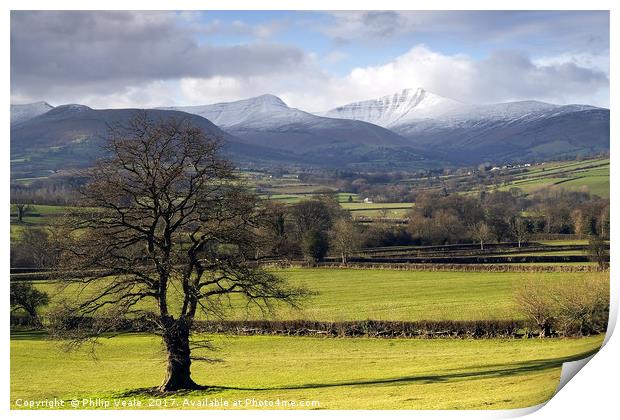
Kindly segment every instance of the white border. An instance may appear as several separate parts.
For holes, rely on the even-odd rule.
[[[3,137],[0,143],[3,158],[0,167],[3,178],[1,185],[4,199],[0,221],[4,235],[1,259],[6,274],[0,298],[2,320],[0,324],[1,346],[0,380],[2,392],[0,399],[0,413],[16,417],[81,418],[85,413],[76,411],[40,412],[8,410],[10,390],[8,296],[9,236],[9,130],[10,77],[9,72],[10,10],[86,9],[97,10],[111,9],[126,10],[235,10],[454,10],[611,10],[611,75],[617,74],[617,29],[620,24],[617,2],[610,0],[565,0],[561,2],[546,0],[507,0],[500,2],[489,0],[450,1],[442,0],[411,2],[395,0],[374,1],[370,0],[344,1],[325,0],[301,1],[271,0],[241,0],[213,1],[183,0],[172,3],[161,0],[115,0],[82,2],[73,0],[30,0],[16,1],[5,1],[0,27],[3,31],[2,47],[4,60],[2,69],[4,106],[2,116]],[[229,418],[250,417],[264,419],[306,418],[316,416],[331,418],[352,416],[366,418],[388,415],[393,418],[509,418],[535,411],[529,418],[536,419],[609,418],[618,406],[617,392],[620,369],[620,343],[618,338],[608,333],[605,347],[563,389],[543,407],[517,410],[479,411],[322,411],[315,412],[283,411],[258,411],[184,412],[183,416],[206,418],[221,417]],[[616,81],[612,77],[610,102],[611,116],[611,206],[614,211],[618,206],[619,191],[616,143],[619,139],[613,104],[617,96]],[[152,418],[169,418],[178,414],[166,411],[119,412],[91,411],[87,415],[92,418],[103,418],[113,415],[148,416]],[[612,307],[610,333],[615,325],[618,312],[618,279],[612,268]],[[612,267],[616,267],[618,248],[613,240],[611,244]],[[618,230],[615,217],[611,227],[612,237],[617,238]]]

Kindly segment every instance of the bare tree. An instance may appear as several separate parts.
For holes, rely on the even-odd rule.
[[[69,284],[77,282],[86,292],[79,293],[79,298],[57,311],[53,330],[61,337],[69,337],[76,343],[96,338],[108,331],[113,331],[129,319],[139,319],[148,330],[162,336],[167,352],[167,373],[159,389],[165,391],[202,388],[191,379],[191,349],[200,342],[189,340],[199,314],[222,316],[223,305],[231,305],[227,295],[240,295],[263,310],[271,310],[273,300],[281,300],[295,306],[305,294],[304,290],[289,287],[281,278],[253,264],[258,198],[241,184],[229,162],[219,157],[220,142],[185,121],[171,119],[154,121],[145,112],[133,119],[127,127],[117,127],[110,130],[107,149],[110,155],[86,173],[89,182],[79,190],[83,205],[96,210],[76,212],[67,222],[73,232],[64,245],[60,268],[85,271],[83,277],[76,280],[66,279]]]
[[[603,270],[607,268],[609,255],[608,256],[607,246],[606,242],[598,235],[591,235],[589,240],[588,249],[589,257],[592,262],[596,262],[599,269]]]
[[[478,222],[472,226],[470,230],[473,237],[476,241],[480,243],[480,249],[484,251],[484,243],[489,241],[492,237],[492,232],[490,226],[485,222]]]
[[[576,209],[571,212],[570,216],[572,220],[573,228],[576,235],[582,236],[584,232],[585,226],[585,222],[583,213],[580,209]]]
[[[58,263],[58,251],[55,247],[56,240],[54,239],[55,229],[45,228],[33,228],[24,229],[19,238],[12,247],[18,256],[21,263],[30,268],[34,267],[39,268],[52,268]]]
[[[331,246],[330,248],[336,253],[340,255],[343,264],[347,264],[349,258],[351,254],[359,249],[361,245],[361,239],[354,223],[350,219],[344,218],[339,218],[334,224],[329,234]]]
[[[17,220],[20,224],[21,223],[23,222],[23,218],[28,214],[34,211],[34,206],[27,204],[23,203],[19,203],[14,205],[15,208],[17,212]]]
[[[522,242],[526,239],[527,235],[527,225],[526,220],[519,216],[517,216],[510,219],[510,227],[514,236],[517,240],[519,249],[522,245]]]

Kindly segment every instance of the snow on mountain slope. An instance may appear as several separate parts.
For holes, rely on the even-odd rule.
[[[53,109],[53,107],[46,102],[41,101],[33,103],[17,105],[11,104],[10,111],[10,122],[11,126],[28,120],[43,114]]]
[[[387,128],[423,119],[436,118],[447,113],[463,110],[466,106],[458,101],[437,95],[420,88],[415,89],[403,89],[401,92],[375,99],[352,103],[328,111],[322,115],[333,118],[343,118],[364,121],[382,126]]]
[[[405,89],[398,93],[375,99],[352,103],[327,111],[321,115],[336,118],[342,118],[365,121],[391,129],[397,132],[411,131],[412,127],[419,125],[426,127],[430,124],[444,127],[453,125],[474,124],[487,121],[531,121],[571,112],[596,108],[585,105],[571,105],[563,106],[536,101],[522,101],[480,105],[462,103],[453,99],[443,97],[427,91],[421,88],[415,89]]]
[[[465,104],[427,92],[422,89],[406,89],[399,93],[372,100],[358,102],[338,107],[324,114],[328,116],[368,121],[387,128],[409,140],[413,146],[428,153],[432,151],[437,156],[460,163],[477,162],[481,159],[490,161],[568,155],[597,153],[609,149],[609,110],[586,105],[558,105],[535,101],[522,101],[492,104]]]
[[[394,133],[380,126],[360,121],[322,117],[287,106],[280,98],[272,95],[263,95],[256,97],[232,102],[198,106],[162,108],[163,109],[182,111],[203,116],[227,131],[251,142],[268,142],[271,147],[285,148],[297,151],[327,144],[345,143],[369,144],[375,146],[406,145],[406,140]]]
[[[432,119],[412,121],[401,121],[389,127],[394,131],[402,135],[411,136],[421,131],[428,132],[434,130],[444,130],[453,128],[474,129],[485,126],[497,128],[526,123],[532,123],[570,113],[583,111],[601,109],[586,105],[567,105],[563,106],[536,101],[519,101],[503,103],[480,105],[468,105],[451,111]]]
[[[305,112],[290,108],[278,97],[271,95],[262,95],[257,97],[232,102],[207,105],[193,106],[160,108],[164,109],[182,111],[202,116],[208,119],[218,126],[225,128],[241,125],[261,125],[270,126],[278,122],[283,123],[289,121],[293,121],[304,117]],[[269,124],[265,122],[265,119],[269,120]]]
[[[323,166],[343,167],[388,166],[392,168],[406,166],[426,167],[432,163],[428,154],[411,145],[407,139],[381,126],[361,121],[323,117],[289,107],[280,99],[272,95],[263,95],[258,97],[232,102],[200,106],[167,108],[203,116],[249,145],[270,148],[279,152],[293,154],[299,159],[311,160]]]

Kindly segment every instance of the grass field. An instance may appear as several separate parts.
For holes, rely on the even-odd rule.
[[[441,272],[424,272],[387,270],[324,269],[290,269],[275,271],[295,285],[301,285],[319,293],[308,299],[300,310],[281,306],[276,308],[275,319],[300,319],[326,321],[364,320],[368,319],[385,320],[464,320],[487,319],[522,319],[523,316],[515,305],[513,298],[515,289],[524,281],[531,278],[541,281],[554,282],[566,279],[587,279],[608,281],[608,273],[531,273]],[[37,282],[36,287],[49,293],[53,301],[68,300],[77,292],[77,285],[60,291],[55,282]],[[260,319],[264,315],[254,308],[247,308],[238,300],[232,300],[237,308],[229,314],[231,319]],[[171,295],[171,301],[178,300],[179,296]]]
[[[588,245],[589,241],[588,239],[576,240],[578,239],[574,240],[552,240],[544,241],[546,240],[537,241],[535,242],[545,245],[555,246],[576,245]]]
[[[521,174],[515,177],[515,179],[499,189],[507,190],[514,187],[518,187],[527,193],[531,193],[547,187],[556,187],[574,191],[586,191],[601,197],[609,197],[610,181],[610,163],[609,159],[593,159],[595,160],[577,161],[568,163],[554,162],[547,164],[538,166],[531,169],[525,174]]]
[[[167,399],[168,408],[190,408],[183,405],[219,398],[229,401],[231,408],[234,400],[257,400],[318,401],[319,405],[311,408],[332,409],[502,409],[532,406],[548,400],[557,388],[562,363],[584,357],[599,349],[603,336],[574,339],[491,340],[344,339],[289,337],[233,337],[220,335],[211,337],[218,351],[207,355],[223,359],[218,364],[195,363],[192,369],[194,379],[199,383],[212,386],[210,390],[175,396],[175,406]],[[95,360],[87,349],[65,354],[57,342],[48,341],[36,333],[14,333],[11,340],[11,407],[16,408],[16,399],[35,400],[54,397],[64,400],[88,397],[106,400],[126,395],[126,391],[155,386],[161,382],[165,369],[163,353],[158,338],[135,334],[106,339],[97,347]],[[136,395],[146,409],[151,401],[147,395]],[[242,408],[260,408],[244,405]]]

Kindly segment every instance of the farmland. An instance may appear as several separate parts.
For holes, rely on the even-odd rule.
[[[582,162],[574,162],[567,164],[554,164],[540,165],[541,167],[528,173],[524,176],[515,176],[513,180],[508,182],[502,189],[508,189],[513,187],[517,187],[528,193],[534,192],[544,188],[553,186],[575,191],[586,191],[604,197],[609,197],[609,180],[610,172],[609,159],[602,159]]]
[[[297,319],[332,321],[363,320],[367,319],[405,321],[430,320],[525,319],[514,303],[514,291],[525,281],[531,280],[549,283],[570,279],[577,281],[608,281],[608,275],[604,273],[526,273],[439,272],[384,270],[326,269],[289,269],[274,271],[295,285],[304,286],[317,293],[306,302],[301,309],[294,309],[284,306],[277,307],[273,318],[286,320]],[[38,289],[49,293],[53,301],[59,302],[70,301],[81,288],[80,284],[59,289],[57,282],[35,282]],[[251,307],[247,308],[238,300],[233,299],[236,304],[228,315],[229,319],[261,319],[263,314]],[[178,301],[179,297],[171,292],[170,301]]]
[[[502,205],[519,204],[545,187],[587,190],[604,197],[609,180],[609,159],[553,162],[501,174],[503,169],[484,175],[498,178],[485,186],[489,203],[476,187],[451,190],[445,186],[472,176],[446,174],[436,177],[415,177],[401,182],[412,190],[438,193],[430,198],[431,210],[424,215],[424,200],[392,196],[389,181],[378,201],[365,189],[358,193],[321,180],[302,179],[296,174],[269,175],[258,171],[240,173],[262,200],[285,203],[282,228],[288,236],[289,254],[272,256],[266,245],[265,269],[311,292],[298,308],[276,302],[268,313],[234,295],[221,300],[222,311],[210,316],[199,310],[196,320],[201,329],[197,336],[212,341],[216,351],[192,350],[193,354],[222,360],[214,363],[193,362],[192,378],[209,389],[180,394],[177,404],[187,399],[190,408],[208,399],[318,401],[312,408],[343,409],[481,409],[518,408],[545,402],[555,391],[563,362],[582,358],[595,352],[602,342],[601,328],[581,334],[554,330],[551,338],[533,339],[541,330],[517,303],[516,294],[527,284],[554,287],[605,289],[610,279],[604,263],[592,260],[590,236],[605,230],[605,201],[587,197],[580,203],[582,228],[587,223],[591,230],[578,233],[572,212],[563,226],[549,226],[535,198],[521,214],[530,223],[528,235],[517,243],[509,217],[494,218],[493,190],[512,191]],[[90,347],[67,353],[62,341],[49,340],[44,332],[20,325],[27,313],[16,311],[11,339],[11,405],[17,409],[16,399],[135,398],[146,406],[152,396],[143,390],[161,383],[166,355],[159,338],[145,334],[131,314],[124,334],[100,340],[93,360]],[[26,242],[25,230],[48,226],[72,207],[36,204],[20,223],[12,208],[11,239],[18,251],[11,282],[28,282],[38,291],[48,293],[51,302],[38,310],[44,324],[50,322],[51,309],[95,295],[95,289],[83,289],[79,280],[62,288],[47,265],[29,266],[25,257],[36,248],[37,235]],[[480,242],[471,233],[472,227],[457,216],[458,201],[449,202],[450,197],[472,197],[468,204],[480,205],[479,219],[496,225],[498,234]],[[310,220],[325,231],[328,251],[316,260],[309,260],[303,237],[297,236],[305,219],[294,212],[301,209],[315,211]],[[353,231],[365,239],[349,251],[347,266],[341,266],[342,254],[334,246],[336,220],[345,221],[344,234]],[[165,296],[171,314],[178,317],[184,291],[177,277],[172,276]],[[414,325],[427,325],[424,333],[389,333],[389,325]],[[132,306],[137,311],[156,309],[158,300],[149,297]],[[339,324],[339,331],[307,327]],[[107,287],[119,277],[108,277],[99,287]],[[227,322],[241,328],[212,329]],[[419,220],[426,220],[428,230],[415,228]],[[607,252],[609,242],[601,239],[601,253]],[[262,321],[272,329],[254,328]],[[463,333],[458,325],[470,325]],[[444,212],[433,214],[435,205]],[[448,235],[460,231],[460,238]],[[277,325],[290,325],[287,331]]]
[[[219,351],[208,355],[223,360],[213,364],[197,363],[192,370],[197,381],[214,387],[204,392],[197,391],[175,397],[180,409],[185,398],[196,403],[205,398],[272,400],[317,400],[321,409],[503,409],[526,407],[544,402],[553,395],[559,380],[561,364],[566,361],[582,358],[598,349],[602,340],[600,336],[578,339],[514,340],[474,340],[330,339],[295,337],[239,337],[218,335],[209,337]],[[45,340],[41,335],[29,333],[14,333],[11,342],[11,397],[13,409],[17,398],[29,400],[55,397],[64,400],[87,397],[108,399],[122,396],[123,392],[154,386],[161,381],[165,366],[158,338],[134,334],[102,340],[94,360],[87,347],[75,353],[63,353],[57,342]],[[137,398],[148,408],[149,396],[138,393]]]

